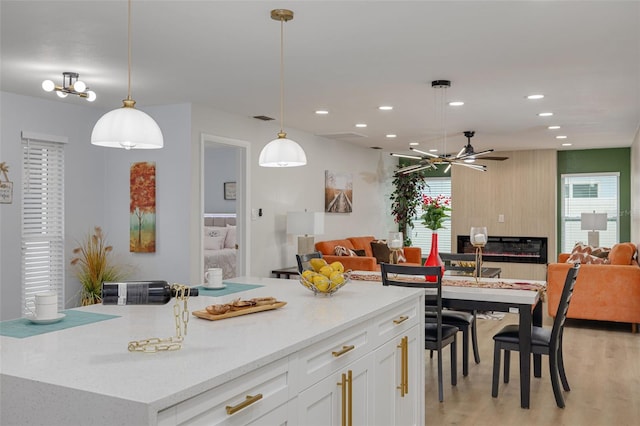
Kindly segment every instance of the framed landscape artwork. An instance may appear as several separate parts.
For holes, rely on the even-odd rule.
[[[155,162],[137,162],[131,164],[130,171],[130,252],[151,253],[156,252],[156,166]]]
[[[353,188],[353,178],[351,173],[342,173],[325,170],[325,212],[330,213],[348,213],[352,212]]]

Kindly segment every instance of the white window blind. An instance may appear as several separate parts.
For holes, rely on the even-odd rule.
[[[62,143],[28,139],[23,143],[22,216],[22,306],[27,314],[27,301],[34,298],[35,293],[52,290],[57,291],[59,310],[64,309],[64,171],[64,147]]]
[[[417,217],[412,220],[414,227],[411,231],[412,246],[421,247],[422,251],[422,255],[425,259],[429,255],[431,248],[431,241],[432,231],[424,226],[421,217],[423,213],[422,208],[422,203],[417,210]],[[423,190],[423,194],[435,197],[440,194],[451,197],[451,178],[429,178],[424,180],[428,186]],[[451,253],[451,220],[448,218],[443,221],[444,228],[437,231],[438,235],[438,252]],[[454,201],[452,199],[452,208]],[[449,216],[452,214],[449,211]]]
[[[561,252],[570,252],[577,242],[588,243],[588,230],[581,230],[581,213],[607,213],[607,229],[599,231],[599,238],[600,246],[610,247],[619,241],[619,173],[598,173],[594,174],[570,174],[562,175],[561,238]]]

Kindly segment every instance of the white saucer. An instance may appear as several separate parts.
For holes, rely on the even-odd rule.
[[[49,324],[58,322],[62,320],[66,315],[63,313],[57,313],[56,317],[45,319],[39,319],[34,316],[27,316],[26,318],[31,322],[37,324]]]
[[[203,286],[204,289],[211,290],[220,290],[226,288],[226,284],[222,284],[221,286],[211,287],[204,285]]]

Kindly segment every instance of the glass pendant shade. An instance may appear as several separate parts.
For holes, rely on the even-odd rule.
[[[111,111],[103,115],[94,126],[91,137],[91,143],[95,145],[114,148],[135,149],[157,149],[163,147],[163,135],[157,123],[150,116],[143,112],[132,107],[125,106]]]
[[[262,150],[259,157],[259,165],[263,167],[294,167],[306,165],[307,161],[305,153],[298,143],[279,134],[278,138],[273,140],[266,145]]]

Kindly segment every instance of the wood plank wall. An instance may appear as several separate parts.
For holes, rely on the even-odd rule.
[[[556,181],[557,171],[556,150],[530,150],[528,151],[506,151],[492,154],[496,156],[505,156],[510,158],[504,161],[482,161],[488,168],[487,172],[479,172],[463,167],[452,167],[453,224],[452,235],[452,247],[456,246],[455,236],[469,233],[471,226],[487,226],[489,235],[504,236],[531,236],[548,238],[548,262],[556,261],[556,196],[557,186]],[[546,280],[546,265],[533,264],[501,263],[485,262],[486,266],[497,266],[502,268],[502,278],[524,278]],[[497,222],[500,214],[504,215],[504,223]]]

